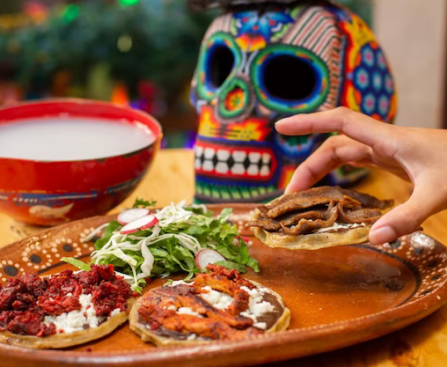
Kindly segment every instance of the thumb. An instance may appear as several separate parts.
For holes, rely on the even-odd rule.
[[[403,235],[411,233],[417,230],[420,226],[430,215],[434,214],[440,210],[434,200],[430,200],[428,193],[434,188],[429,187],[421,188],[415,188],[410,198],[404,203],[396,207],[381,217],[373,226],[369,234],[369,241],[373,244],[381,244],[392,241]]]

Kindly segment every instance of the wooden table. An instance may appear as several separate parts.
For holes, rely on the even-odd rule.
[[[389,367],[393,366],[406,367],[420,366],[429,367],[447,366],[447,305],[438,311],[420,322],[395,333],[358,345],[333,352],[275,364],[281,367],[289,366],[348,367]],[[191,202],[194,191],[193,151],[179,150],[164,150],[159,153],[152,168],[135,192],[113,212],[131,206],[136,197],[156,199],[160,206],[185,199]],[[394,198],[398,204],[404,202],[411,193],[411,185],[388,173],[380,171],[376,171],[355,188],[381,198]],[[37,232],[42,228],[28,226],[18,223],[4,214],[0,214],[0,247]],[[427,220],[423,225],[425,232],[447,245],[447,211],[436,215]]]

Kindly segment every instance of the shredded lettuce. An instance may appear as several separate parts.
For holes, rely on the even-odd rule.
[[[195,257],[201,249],[210,248],[219,252],[227,260],[222,262],[223,266],[245,272],[246,265],[259,273],[259,264],[254,258],[250,257],[247,245],[238,232],[236,226],[231,224],[228,220],[231,215],[231,209],[224,209],[218,217],[213,217],[213,213],[207,210],[205,206],[186,206],[184,202],[177,205],[172,204],[156,212],[159,223],[152,228],[126,235],[122,235],[119,231],[122,227],[117,221],[110,222],[106,228],[104,234],[95,244],[96,251],[92,254],[92,262],[101,265],[113,264],[118,272],[131,282],[133,290],[141,292],[147,278],[159,277],[163,278],[182,271],[188,273],[185,279],[191,279],[197,273],[201,272],[195,261]]]

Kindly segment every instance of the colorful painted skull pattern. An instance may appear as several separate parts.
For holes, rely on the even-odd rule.
[[[281,118],[296,114],[328,110],[342,105],[391,124],[396,111],[396,92],[388,63],[372,32],[360,18],[345,9],[328,3],[321,6],[304,5],[265,7],[258,9],[237,8],[216,18],[204,37],[191,90],[191,100],[199,115],[199,129],[195,148],[196,202],[259,202],[268,201],[282,194],[296,167],[318,147],[330,134],[319,134],[296,137],[282,136],[275,131],[274,123]],[[365,175],[366,171],[342,166],[324,178],[324,183],[342,185],[353,183]]]

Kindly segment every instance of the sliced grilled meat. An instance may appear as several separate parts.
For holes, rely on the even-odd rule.
[[[283,196],[269,204],[259,207],[259,213],[255,219],[247,224],[248,227],[259,227],[271,232],[283,232],[296,235],[314,232],[321,228],[327,228],[338,221],[342,223],[373,223],[379,219],[382,214],[379,210],[393,206],[394,200],[380,200],[370,195],[338,187],[323,186]]]
[[[345,195],[360,202],[363,207],[369,208],[382,209],[386,209],[394,205],[394,200],[380,200],[370,195],[352,190],[345,189],[341,189],[344,195]]]
[[[320,205],[328,204],[333,200],[328,197],[321,197],[304,197],[292,199],[281,204],[272,209],[268,210],[266,214],[267,218],[276,218],[283,214],[288,213],[292,211],[300,210],[314,207]]]
[[[285,233],[293,235],[299,235],[308,233],[319,229],[328,227],[332,226],[335,222],[338,215],[338,211],[337,207],[334,202],[332,202],[324,219],[310,220],[305,219],[301,219],[297,225],[293,228],[288,227],[281,223],[282,228]]]
[[[346,223],[373,223],[377,221],[382,215],[380,211],[376,209],[366,208],[348,211],[344,211],[343,207],[338,206],[338,212],[340,221]]]
[[[247,223],[247,227],[260,227],[270,231],[277,231],[281,229],[281,224],[282,224],[288,227],[295,225],[302,219],[313,220],[319,219],[323,219],[324,210],[317,211],[318,210],[307,211],[301,212],[297,214],[286,215],[284,219],[283,217],[273,219],[261,217],[258,219]]]

